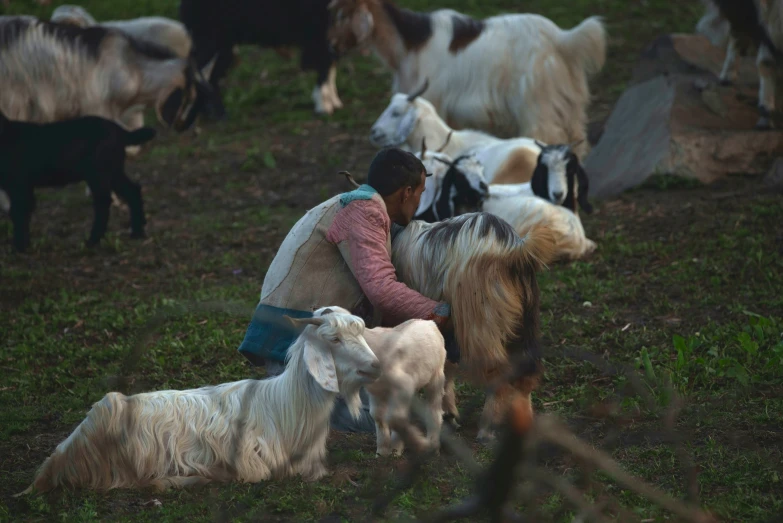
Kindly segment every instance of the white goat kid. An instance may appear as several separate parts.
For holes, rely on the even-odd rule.
[[[586,137],[587,110],[590,100],[589,79],[603,68],[606,56],[606,32],[600,17],[591,16],[569,30],[564,30],[544,16],[530,13],[507,13],[477,20],[451,9],[438,9],[427,13],[401,8],[388,0],[334,0],[330,4],[335,20],[330,32],[331,43],[339,54],[359,46],[368,46],[394,74],[392,91],[411,92],[427,77],[432,81],[429,97],[443,118],[455,127],[481,129],[500,137],[530,136],[548,143],[578,142]],[[582,160],[587,152],[587,143],[583,143],[576,153]]]
[[[409,95],[397,93],[392,96],[390,103],[372,126],[370,136],[371,143],[377,147],[398,146],[412,152],[418,152],[421,143],[444,143],[440,150],[452,158],[471,154],[483,165],[486,182],[490,184],[511,184],[531,182],[536,174],[545,180],[546,188],[535,185],[536,194],[557,204],[563,203],[567,192],[566,173],[569,161],[579,165],[579,159],[573,152],[573,146],[579,144],[548,146],[537,140],[524,137],[508,139],[497,138],[481,131],[452,129],[440,118],[432,104],[420,95],[428,88],[426,82],[421,88]],[[541,154],[546,147],[550,147],[546,154]],[[567,150],[567,156],[560,153]]]
[[[325,458],[330,416],[338,393],[344,397],[352,415],[358,418],[361,402],[358,391],[380,377],[380,363],[364,339],[365,325],[360,317],[326,307],[316,310],[313,318],[289,319],[294,325],[304,329],[288,350],[286,368],[281,375],[262,380],[250,379],[187,390],[167,390],[126,396],[116,392],[109,393],[92,407],[86,418],[41,466],[31,486],[19,495],[50,490],[61,486],[84,487],[99,490],[153,486],[163,489],[219,481],[257,482],[271,478],[300,474],[307,480],[316,480],[326,475]]]
[[[434,321],[412,319],[392,328],[379,327],[365,330],[364,336],[368,344],[381,362],[382,374],[378,380],[365,386],[370,398],[370,413],[376,423],[377,455],[387,456],[394,452],[402,455],[405,440],[413,442],[415,452],[439,450],[443,411],[442,404],[444,395],[446,351],[444,338]],[[425,417],[426,439],[410,420],[411,403],[418,390],[423,390],[424,400],[428,407]]]

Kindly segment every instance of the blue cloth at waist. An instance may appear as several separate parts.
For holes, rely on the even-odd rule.
[[[306,318],[313,317],[313,311],[303,311],[292,309],[281,308],[263,304],[259,304],[256,309],[248,327],[244,339],[237,350],[255,365],[264,365],[266,359],[281,362],[285,361],[287,350],[300,334],[303,329],[297,329],[284,319],[283,314],[295,318]]]

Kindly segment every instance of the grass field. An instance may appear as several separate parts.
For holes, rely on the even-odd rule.
[[[0,225],[0,401],[0,521],[266,521],[368,521],[374,488],[387,486],[406,458],[375,459],[372,436],[335,434],[329,440],[331,478],[307,484],[298,479],[159,494],[150,491],[11,498],[28,485],[37,467],[104,393],[112,389],[139,334],[151,334],[143,354],[132,361],[130,388],[134,391],[198,386],[263,375],[236,351],[258,297],[266,268],[289,228],[307,209],[348,186],[335,172],[346,168],[361,178],[375,151],[367,140],[368,128],[388,102],[391,77],[374,57],[351,56],[340,63],[336,84],[346,107],[331,117],[314,117],[310,95],[315,75],[298,72],[297,60],[285,61],[273,52],[246,48],[225,89],[229,121],[201,126],[200,133],[176,136],[165,132],[128,165],[129,174],[142,183],[149,224],[147,241],[127,240],[127,211],[113,208],[109,232],[102,246],[92,252],[81,247],[92,220],[92,208],[82,185],[56,191],[42,190],[31,228],[34,246],[23,256],[10,252],[11,223],[5,218]],[[626,423],[604,448],[628,470],[676,496],[684,495],[678,457],[656,431],[661,421],[638,397],[623,394],[627,381],[562,354],[570,346],[637,367],[660,405],[667,403],[664,384],[670,382],[687,402],[676,423],[698,468],[701,503],[727,522],[783,521],[783,257],[783,207],[779,196],[763,188],[756,176],[736,176],[706,188],[662,178],[612,200],[596,202],[596,213],[583,217],[585,229],[600,247],[589,260],[556,265],[541,276],[547,375],[535,399],[536,410],[560,414],[577,434],[598,446],[614,426],[594,406],[612,407]],[[477,16],[520,10],[540,12],[566,28],[595,13],[605,16],[611,38],[607,66],[593,82],[592,120],[604,119],[621,92],[641,49],[660,33],[693,30],[701,4],[658,0],[455,0],[437,5],[419,0],[399,4],[422,10],[448,6]],[[389,519],[412,517],[466,496],[472,477],[454,457],[444,453],[412,489],[399,496],[385,515]],[[98,20],[157,14],[176,18],[176,0],[92,0],[82,3]],[[459,435],[485,463],[490,453],[473,443],[482,394],[462,385],[458,396],[465,418]],[[209,301],[230,304],[247,313],[193,312],[170,316],[153,332],[146,324],[155,314],[177,304],[207,305]],[[671,516],[645,500],[614,488],[626,507],[649,521],[662,521]],[[6,12],[49,16],[53,6],[12,0]],[[541,507],[559,521],[571,521],[559,496],[541,496]],[[569,464],[555,460],[551,466],[568,477]]]

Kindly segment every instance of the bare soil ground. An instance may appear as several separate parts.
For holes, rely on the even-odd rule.
[[[29,484],[37,467],[104,393],[115,388],[117,375],[129,375],[128,392],[197,386],[262,375],[236,352],[257,299],[267,266],[290,227],[307,209],[349,186],[337,170],[348,169],[360,180],[375,151],[367,140],[368,128],[388,101],[389,76],[373,57],[353,57],[341,63],[337,84],[347,108],[328,118],[313,117],[309,97],[314,75],[298,72],[296,60],[286,61],[271,52],[244,48],[242,65],[229,78],[226,97],[231,116],[227,123],[202,123],[199,133],[177,136],[165,132],[127,165],[129,174],[143,184],[149,239],[128,240],[126,209],[113,208],[109,232],[101,247],[89,251],[82,246],[93,216],[83,185],[41,192],[32,224],[33,249],[21,255],[10,252],[11,221],[0,223],[0,339],[0,521],[139,521],[150,520],[369,521],[372,498],[406,464],[407,458],[376,459],[372,436],[332,433],[328,447],[332,477],[311,485],[297,479],[160,494],[152,492],[68,493],[61,496],[11,498]],[[647,377],[651,392],[665,406],[664,382],[671,382],[688,403],[677,424],[698,467],[702,503],[725,521],[773,521],[783,508],[781,449],[783,442],[783,345],[781,317],[783,310],[783,211],[779,192],[756,177],[737,175],[707,187],[662,177],[612,200],[596,202],[596,213],[582,217],[587,234],[600,245],[590,260],[556,265],[541,276],[547,377],[535,399],[538,411],[559,413],[580,436],[608,450],[625,468],[675,495],[684,494],[677,459],[658,429],[661,421],[634,396],[625,394],[626,382],[563,353],[574,347],[615,362],[631,364]],[[593,121],[607,117],[641,48],[660,32],[692,29],[700,7],[655,1],[547,2],[534,1],[524,9],[545,14],[567,28],[591,13],[606,15],[611,38],[607,68],[594,82]],[[472,477],[454,456],[444,454],[412,488],[399,496],[384,518],[413,517],[467,495]],[[166,0],[83,4],[99,19],[158,14],[176,17],[176,3]],[[473,443],[482,393],[461,385],[458,396],[464,416],[459,434],[483,464],[490,451]],[[479,16],[521,9],[512,2],[458,0],[448,6]],[[199,310],[167,315],[154,329],[146,323],[173,303],[204,307],[215,302],[238,307],[242,314]],[[663,521],[669,514],[613,486],[625,505],[647,521]],[[555,520],[569,521],[573,513],[558,511],[567,504],[556,495],[542,494],[539,501]],[[9,9],[46,16],[52,8],[23,1]],[[550,464],[566,477],[571,465],[559,455]],[[132,353],[138,334],[151,334],[140,353]],[[623,424],[616,433],[613,419],[600,412],[617,410]],[[432,9],[423,2],[400,2],[416,9]]]

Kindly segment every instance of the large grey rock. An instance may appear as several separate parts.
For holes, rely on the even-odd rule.
[[[707,184],[729,173],[764,173],[774,157],[783,155],[783,133],[779,131],[758,131],[754,127],[758,119],[757,100],[751,74],[744,62],[737,86],[725,87],[716,85],[715,67],[719,72],[723,55],[702,36],[673,35],[656,40],[644,53],[634,73],[634,80],[618,101],[605,125],[603,135],[585,159],[585,168],[590,178],[590,196],[598,199],[610,197],[639,185],[653,174],[671,174],[695,178]]]

